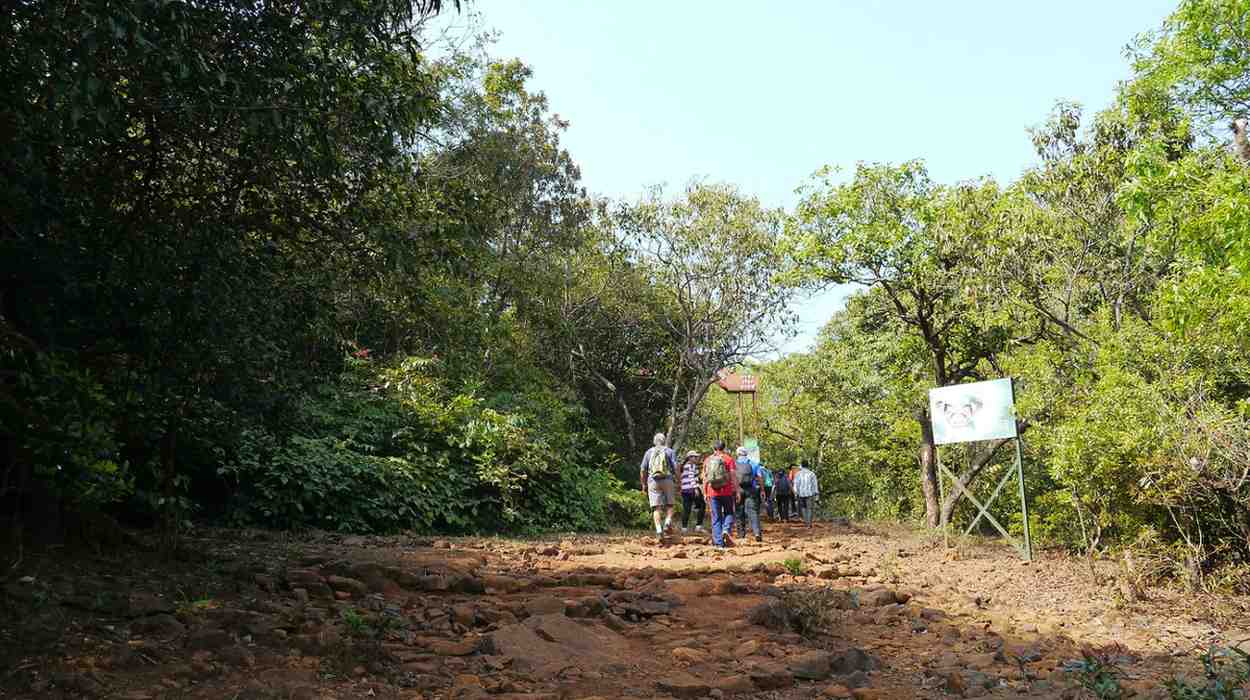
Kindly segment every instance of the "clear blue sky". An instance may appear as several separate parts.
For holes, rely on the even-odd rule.
[[[1025,3],[999,0],[860,2],[817,0],[778,2],[714,0],[471,0],[468,10],[502,34],[493,54],[519,58],[534,69],[533,87],[547,94],[552,110],[571,122],[563,142],[581,167],[586,187],[596,194],[635,199],[646,186],[661,183],[678,189],[694,177],[733,183],[771,205],[791,207],[795,190],[819,166],[924,159],[936,180],[953,181],[987,175],[1008,183],[1034,160],[1026,129],[1043,121],[1056,100],[1075,100],[1093,111],[1109,103],[1116,83],[1129,75],[1122,49],[1137,33],[1156,28],[1178,0],[1057,0]],[[786,349],[803,349],[846,294],[836,289],[799,305],[802,333]]]

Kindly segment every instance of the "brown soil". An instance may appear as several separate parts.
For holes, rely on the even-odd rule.
[[[1084,561],[1046,552],[1026,565],[1007,547],[993,542],[945,549],[940,539],[898,528],[819,524],[815,529],[767,523],[764,543],[744,542],[724,553],[694,534],[665,543],[638,536],[579,536],[543,541],[478,538],[352,537],[218,530],[184,543],[183,556],[172,560],[134,551],[89,556],[52,553],[28,558],[5,578],[0,603],[0,698],[469,698],[708,697],[799,698],[1082,697],[1065,665],[1090,652],[1117,667],[1124,687],[1141,697],[1165,697],[1160,684],[1178,674],[1195,674],[1194,651],[1248,639],[1245,600],[1134,588],[1101,571],[1098,585]],[[829,626],[800,635],[786,615],[804,603]]]

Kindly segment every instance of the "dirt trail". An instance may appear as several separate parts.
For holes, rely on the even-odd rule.
[[[1210,643],[1246,640],[1246,601],[1154,591],[1144,600],[1127,601],[1115,586],[1093,587],[1086,563],[1053,554],[1026,565],[1001,544],[946,549],[936,540],[900,529],[767,523],[764,543],[745,542],[721,553],[694,534],[664,545],[643,537],[578,536],[542,542],[484,538],[344,537],[326,534],[295,538],[267,532],[215,531],[188,544],[192,561],[162,562],[146,555],[30,558],[3,586],[0,637],[0,698],[475,698],[706,697],[799,698],[1080,697],[1062,666],[1092,646],[1123,670],[1123,684],[1143,697],[1161,696],[1161,680],[1194,670],[1191,652]],[[789,605],[818,600],[829,631],[800,636],[785,618]]]

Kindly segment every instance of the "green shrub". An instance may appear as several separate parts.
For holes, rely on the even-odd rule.
[[[611,526],[627,529],[638,529],[649,530],[652,526],[651,512],[647,498],[640,490],[628,488],[618,480],[614,480],[617,486],[607,493],[608,518]]]
[[[1190,681],[1179,678],[1172,679],[1165,684],[1170,696],[1173,700],[1234,700],[1247,697],[1247,684],[1250,679],[1250,654],[1236,647],[1211,647],[1201,655],[1201,659],[1205,675],[1201,681]]]
[[[1125,695],[1120,683],[1121,671],[1112,655],[1100,653],[1089,649],[1082,651],[1082,658],[1068,662],[1064,667],[1064,671],[1070,674],[1079,686],[1100,700],[1118,700]]]
[[[280,528],[308,526],[349,532],[387,532],[405,529],[460,532],[479,531],[605,530],[615,520],[622,500],[620,482],[610,475],[603,441],[592,433],[571,403],[545,389],[506,399],[495,396],[489,408],[472,387],[453,392],[432,374],[429,361],[411,358],[390,366],[354,359],[337,381],[324,384],[299,403],[287,435],[255,428],[244,433],[237,459],[222,470],[239,485],[238,518]]]
[[[56,495],[65,501],[95,507],[110,504],[130,494],[134,488],[134,479],[129,464],[123,459],[114,428],[119,411],[103,385],[88,369],[78,367],[58,355],[40,353],[31,357],[28,365],[17,372],[17,390],[23,401],[12,400],[0,393],[0,432],[17,436],[16,447],[18,459],[34,466],[34,476],[49,486]]]
[[[795,557],[785,559],[782,563],[783,567],[793,576],[801,576],[804,572],[804,565],[802,559]]]

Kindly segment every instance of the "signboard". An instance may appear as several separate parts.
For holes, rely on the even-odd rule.
[[[717,380],[719,386],[727,392],[732,393],[755,393],[757,390],[757,377],[750,375],[743,375],[735,373],[722,373]]]
[[[759,442],[756,438],[748,438],[744,440],[743,445],[748,451],[748,455],[753,462],[757,464],[761,464],[760,454],[761,454]]]
[[[936,445],[980,441],[1017,437],[1012,382],[1010,378],[935,388],[929,391],[930,415]]]

